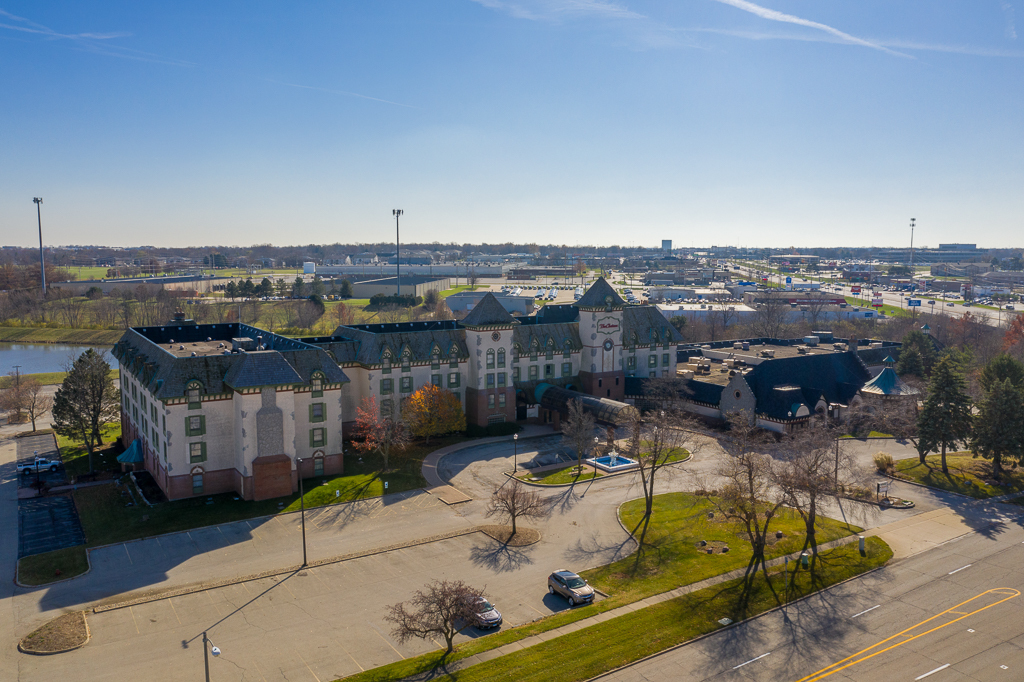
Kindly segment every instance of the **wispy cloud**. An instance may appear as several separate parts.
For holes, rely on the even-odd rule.
[[[1000,4],[1006,18],[1006,23],[1005,34],[1009,39],[1014,40],[1017,38],[1017,34],[1015,24],[1014,8],[1007,0],[1002,0]]]
[[[113,44],[108,41],[133,36],[127,32],[103,32],[63,33],[43,25],[0,9],[0,29],[40,36],[45,39],[57,41],[68,41],[74,48],[117,58],[166,64],[178,66],[195,66],[190,62],[162,57],[158,55]]]
[[[826,33],[837,38],[842,42],[861,46],[882,51],[897,56],[911,58],[910,56],[890,49],[880,44],[854,36],[827,25],[770,9],[745,0],[714,0],[719,3],[731,6],[767,20],[797,25],[815,29]]]
[[[407,108],[416,109],[420,108],[413,105],[405,104],[349,91],[339,90],[299,84],[286,82],[264,78],[266,82],[293,88],[317,91],[332,94],[354,97],[369,100]]]

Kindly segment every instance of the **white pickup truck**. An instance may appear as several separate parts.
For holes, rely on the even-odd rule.
[[[60,462],[40,457],[30,462],[21,462],[17,464],[18,474],[27,475],[47,470],[51,472],[56,472],[60,466]]]

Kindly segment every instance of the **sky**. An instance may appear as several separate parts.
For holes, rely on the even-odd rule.
[[[467,0],[344,2],[174,2],[0,0],[0,244],[29,246],[37,240],[34,197],[42,197],[44,243],[173,246],[376,242],[394,238],[393,209],[402,208],[402,242],[514,242],[651,246],[671,238],[676,246],[909,246],[911,217],[916,219],[915,247],[966,241],[993,248],[1024,245],[1024,0]]]

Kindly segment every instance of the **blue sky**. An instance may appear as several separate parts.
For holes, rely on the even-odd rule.
[[[47,244],[164,245],[354,242],[392,239],[392,208],[404,208],[403,241],[653,244],[670,237],[678,245],[902,245],[909,242],[909,218],[917,218],[917,245],[964,240],[991,247],[1024,246],[1024,43],[1024,0],[690,0],[638,2],[601,0],[469,0],[350,2],[16,2],[0,0],[0,244],[32,244],[36,219],[32,196],[41,196]]]

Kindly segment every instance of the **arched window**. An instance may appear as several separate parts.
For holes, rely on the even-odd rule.
[[[563,346],[563,358],[570,358],[571,354],[572,346],[570,339],[565,339]]]
[[[403,353],[401,359],[402,371],[405,372],[410,371],[411,367],[411,353],[407,348]]]
[[[432,350],[431,355],[431,368],[436,370],[440,368],[440,357],[441,353],[439,348],[435,345]]]
[[[389,351],[385,351],[382,356],[382,373],[386,374],[391,372],[391,355]]]
[[[506,365],[506,353],[505,349],[501,348],[497,352],[497,366],[500,368],[504,368]]]
[[[488,349],[486,352],[486,369],[495,369],[495,353],[494,349]]]
[[[325,382],[325,378],[323,372],[316,371],[311,375],[310,384],[312,393],[312,397],[317,398],[322,397],[323,393],[323,387]]]
[[[192,380],[187,383],[185,390],[185,394],[188,402],[188,409],[197,409],[201,408],[201,396],[203,393],[203,384],[197,380]]]

